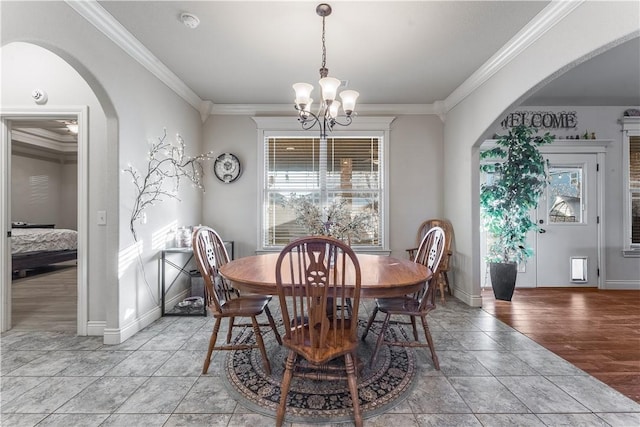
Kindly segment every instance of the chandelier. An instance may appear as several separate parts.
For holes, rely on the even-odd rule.
[[[356,102],[359,92],[352,90],[345,90],[340,93],[341,102],[336,100],[337,91],[342,82],[338,78],[328,77],[328,70],[326,66],[325,27],[325,18],[331,14],[332,10],[329,4],[322,3],[317,6],[316,13],[322,17],[322,60],[319,83],[321,92],[321,99],[317,113],[313,113],[311,109],[313,101],[310,94],[313,90],[313,85],[306,83],[297,83],[292,86],[296,93],[295,108],[298,112],[298,120],[305,131],[311,129],[317,124],[320,129],[320,137],[324,139],[335,125],[346,126],[351,124]],[[341,104],[344,116],[340,117],[339,112]]]

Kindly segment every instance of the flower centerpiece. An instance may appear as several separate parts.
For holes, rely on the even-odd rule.
[[[301,196],[294,194],[287,199],[287,204],[294,210],[296,217],[296,223],[304,228],[305,232],[311,235],[322,235],[331,236],[348,242],[359,241],[367,237],[372,228],[372,216],[367,210],[354,214],[348,206],[348,200],[341,198],[334,199],[327,207],[323,209],[308,196]]]

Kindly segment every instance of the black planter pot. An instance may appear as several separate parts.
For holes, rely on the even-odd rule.
[[[515,288],[517,273],[517,263],[489,263],[490,274],[492,286],[495,298],[499,300],[511,301]]]

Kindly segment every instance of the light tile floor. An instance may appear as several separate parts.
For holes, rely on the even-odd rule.
[[[57,333],[9,331],[0,338],[1,360],[0,423],[3,427],[52,426],[273,426],[275,419],[248,411],[230,397],[221,382],[220,362],[227,354],[216,352],[208,375],[200,374],[213,322],[211,318],[195,317],[163,317],[119,346],[106,346],[99,337],[79,337]],[[434,370],[428,351],[421,349],[417,351],[419,371],[412,394],[388,413],[364,420],[365,426],[640,426],[640,405],[614,390],[550,352],[480,309],[469,307],[451,298],[446,305],[440,305],[430,316],[430,323],[441,365],[441,371]],[[365,305],[362,316],[366,316],[369,306]]]

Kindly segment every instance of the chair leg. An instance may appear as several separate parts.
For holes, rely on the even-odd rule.
[[[268,376],[271,374],[270,364],[269,362],[264,343],[256,316],[251,316],[251,319],[256,337],[256,341],[261,353],[265,370]]]
[[[275,322],[269,309],[268,306],[265,306],[265,313],[268,319],[268,321],[274,333],[276,339],[279,345],[282,345],[282,342],[281,337],[277,330],[275,323]]]
[[[447,271],[442,272],[446,285],[447,290],[450,296],[452,293],[448,277]]]
[[[445,283],[443,279],[442,273],[439,273],[437,278],[437,282],[439,286],[440,293],[441,303],[444,304],[446,303],[445,298],[444,290],[445,286]]]
[[[351,353],[347,353],[344,355],[345,359],[345,365],[347,377],[348,384],[352,400],[355,423],[356,427],[361,427],[363,422],[360,407],[359,398],[357,384],[357,378],[354,360]]]
[[[351,298],[347,298],[346,301],[347,312],[349,317],[349,318],[353,318],[352,313],[353,308]]]
[[[212,333],[210,338],[208,350],[206,358],[203,367],[202,374],[207,374],[210,363],[213,350],[214,349],[221,322],[221,318],[217,317],[215,322]]]
[[[364,341],[369,331],[369,330],[373,323],[378,311],[378,307],[376,306],[373,311],[369,319],[364,332],[361,338]]]
[[[432,357],[436,370],[440,370],[439,360],[436,354],[434,345],[432,337],[426,319],[426,315],[422,315],[421,317],[423,329],[424,329],[425,335]]]
[[[383,322],[380,333],[378,337],[374,351],[371,357],[370,363],[370,367],[374,366],[377,355],[381,346],[384,341],[384,336],[388,327],[391,315],[388,313],[386,313],[386,316]]]
[[[281,389],[281,395],[279,404],[276,415],[276,426],[281,427],[283,423],[286,407],[287,398],[292,378],[295,361],[297,357],[296,353],[294,351],[290,350],[287,358],[285,362],[285,369],[283,375]]]
[[[415,316],[410,316],[410,319],[413,331],[414,339],[416,341],[418,341],[418,334]]]
[[[226,343],[229,344],[231,343],[232,333],[234,325],[235,319],[235,317],[230,317],[229,320],[229,326],[226,339]]]

